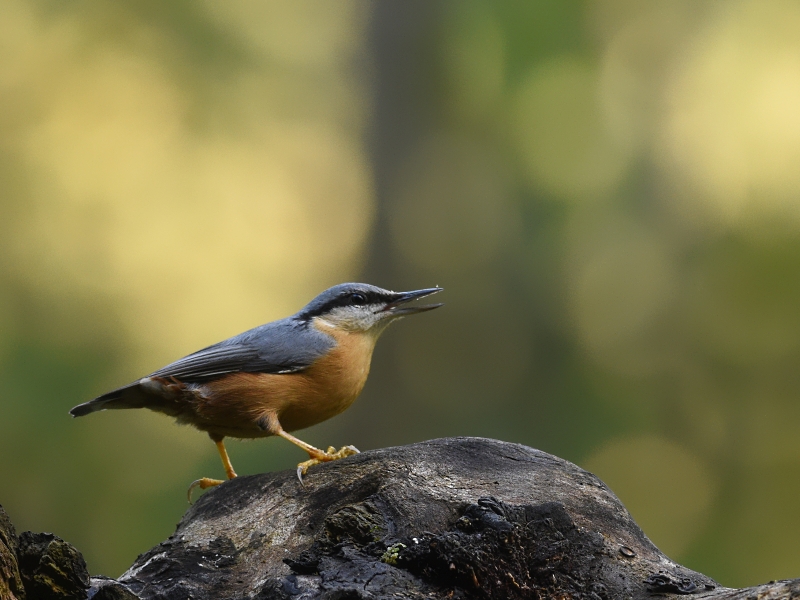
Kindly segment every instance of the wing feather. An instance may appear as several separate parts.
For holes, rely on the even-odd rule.
[[[231,373],[242,372],[286,374],[299,372],[309,367],[319,358],[327,353],[336,343],[333,338],[310,326],[307,321],[293,317],[263,325],[184,357],[152,373],[149,377],[174,378],[183,383],[202,383]],[[105,409],[154,407],[153,395],[141,387],[141,379],[75,407],[70,412],[74,417]]]
[[[235,372],[251,372],[285,374],[299,372],[308,367],[336,343],[331,338],[315,329],[311,330],[301,323],[287,319],[267,324],[196,352],[178,360],[151,374],[150,377],[176,378],[184,382],[201,382]]]

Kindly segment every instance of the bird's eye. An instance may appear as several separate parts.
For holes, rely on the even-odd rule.
[[[360,306],[367,304],[367,299],[365,295],[360,293],[355,293],[350,295],[350,300],[353,305]]]

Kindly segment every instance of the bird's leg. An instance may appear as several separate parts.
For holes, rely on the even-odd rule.
[[[223,438],[217,438],[210,436],[216,445],[226,472],[228,479],[232,479],[238,476],[234,470],[223,442]],[[203,477],[193,482],[190,486],[187,493],[189,502],[191,505],[191,497],[192,493],[195,488],[206,489],[224,483],[220,480]]]
[[[359,450],[353,446],[346,446],[337,451],[334,447],[329,447],[325,452],[284,431],[277,419],[272,419],[270,425],[270,430],[275,434],[291,442],[306,451],[311,456],[309,460],[299,463],[297,467],[297,475],[302,485],[303,477],[306,473],[309,467],[325,462],[336,460],[357,454]]]
[[[233,468],[227,452],[222,439],[214,440],[216,445],[225,469],[228,479],[232,479],[238,476],[237,475]]]
[[[301,484],[303,483],[303,477],[311,466],[343,458],[357,454],[359,450],[353,446],[345,446],[338,450],[331,446],[325,451],[316,448],[289,434],[281,429],[277,434],[305,450],[310,456],[309,460],[299,463],[297,467],[297,476]]]

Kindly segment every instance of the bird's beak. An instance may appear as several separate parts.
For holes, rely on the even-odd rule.
[[[402,306],[411,301],[440,292],[443,288],[438,287],[430,288],[406,292],[399,292],[394,300],[382,308],[380,312],[387,312],[394,316],[403,316],[431,310],[444,305],[441,303],[426,305]]]

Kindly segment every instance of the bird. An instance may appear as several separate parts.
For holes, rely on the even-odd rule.
[[[187,424],[207,433],[216,446],[228,479],[237,477],[223,441],[227,437],[245,439],[279,436],[298,446],[309,454],[309,459],[296,465],[300,484],[311,466],[357,454],[354,446],[321,450],[301,440],[290,433],[322,422],[346,410],[360,394],[368,377],[374,347],[379,337],[391,323],[403,317],[439,308],[442,304],[417,305],[409,302],[443,291],[440,286],[398,293],[365,283],[343,283],[325,290],[294,315],[264,324],[188,355],[142,378],[72,408],[69,413],[75,418],[102,410],[145,408],[174,417],[179,424]],[[190,504],[193,490],[209,488],[221,484],[223,480],[202,477],[191,484],[187,493]]]

